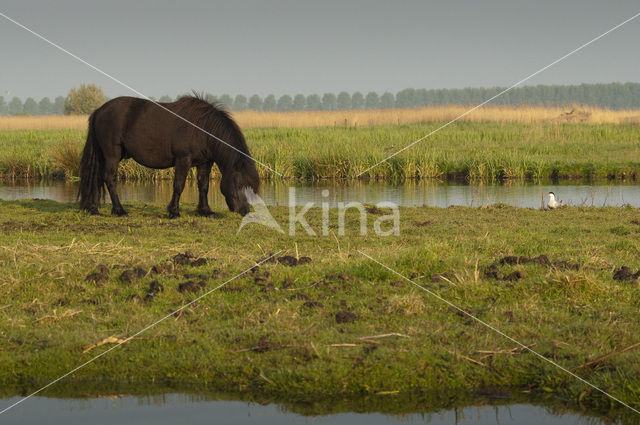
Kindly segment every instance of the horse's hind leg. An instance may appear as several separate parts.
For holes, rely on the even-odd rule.
[[[213,211],[209,207],[207,198],[209,186],[210,177],[210,173],[212,164],[205,164],[197,167],[197,180],[199,192],[199,201],[197,211],[200,215],[206,216],[210,216],[214,215]]]
[[[175,218],[180,216],[179,209],[179,202],[181,194],[184,188],[188,172],[191,167],[191,157],[186,157],[182,158],[176,158],[174,169],[174,174],[173,195],[170,203],[168,207],[169,218]]]
[[[119,156],[117,159],[111,158],[105,158],[105,165],[104,180],[106,184],[111,200],[112,204],[112,215],[122,216],[127,214],[120,202],[119,197],[116,190],[116,182],[117,170],[120,159],[119,160]]]

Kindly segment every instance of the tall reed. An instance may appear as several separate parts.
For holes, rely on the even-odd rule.
[[[511,179],[572,178],[603,178],[632,180],[640,177],[640,142],[638,136],[640,127],[636,124],[533,123],[459,122],[445,128],[368,171],[360,178],[397,180],[433,178],[491,182]],[[284,179],[318,180],[323,179],[354,179],[365,170],[441,126],[443,122],[392,126],[295,128],[245,128],[245,134],[253,156],[281,173]],[[13,130],[0,132],[0,176],[7,178],[77,176],[78,164],[87,130]],[[130,180],[158,180],[172,178],[172,170],[150,170],[128,159],[120,164],[120,178]],[[277,177],[264,167],[257,166],[262,179],[273,179]],[[215,170],[214,179],[219,176]]]

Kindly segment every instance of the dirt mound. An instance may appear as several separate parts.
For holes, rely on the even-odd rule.
[[[521,271],[514,271],[507,275],[506,275],[500,270],[500,266],[509,265],[516,265],[537,264],[558,269],[580,270],[580,263],[574,263],[563,260],[552,262],[546,254],[541,254],[535,257],[521,256],[504,256],[484,269],[484,277],[491,279],[509,281],[517,281],[525,277],[525,274]]]
[[[619,281],[635,281],[640,280],[640,269],[634,274],[629,267],[625,265],[615,270],[613,275],[613,279]]]
[[[207,264],[207,259],[203,258],[199,258],[193,261],[189,264],[193,267],[198,267],[203,266]]]
[[[349,311],[345,310],[342,310],[337,313],[336,313],[335,317],[336,323],[342,324],[343,323],[351,323],[355,322],[356,318],[357,318],[355,314]]]
[[[86,276],[85,280],[88,282],[92,282],[95,284],[101,284],[108,281],[110,272],[106,266],[101,264],[97,267],[97,271]]]
[[[309,257],[305,256],[298,258],[291,256],[287,255],[287,256],[278,257],[278,259],[277,259],[279,263],[290,267],[294,267],[296,266],[310,263],[313,260]]]
[[[147,274],[146,271],[139,267],[123,271],[119,277],[119,279],[122,283],[129,284],[143,277]]]
[[[147,303],[148,302],[152,301],[157,294],[164,291],[164,288],[162,284],[160,284],[157,280],[153,280],[155,281],[150,282],[148,291],[145,295],[144,299]]]
[[[185,265],[190,263],[192,258],[194,258],[193,252],[189,251],[185,251],[184,253],[180,253],[171,258],[175,264],[181,265]]]
[[[206,282],[202,281],[196,282],[192,281],[188,281],[179,284],[178,289],[179,292],[184,293],[188,292],[191,293],[196,293],[205,288],[206,284]]]
[[[173,264],[168,263],[164,264],[159,264],[152,266],[151,270],[151,274],[162,274],[169,273],[174,270],[173,269]]]

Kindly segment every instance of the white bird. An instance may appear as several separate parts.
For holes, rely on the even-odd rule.
[[[554,209],[559,208],[564,206],[563,202],[561,200],[559,201],[556,200],[554,192],[550,192],[546,195],[549,196],[548,206],[550,209]]]

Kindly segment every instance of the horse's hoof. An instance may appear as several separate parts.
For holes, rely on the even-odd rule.
[[[169,212],[169,218],[172,219],[178,218],[180,217],[180,213],[178,212]]]
[[[207,217],[218,217],[218,215],[211,210],[198,210],[197,213],[202,216]]]
[[[87,211],[90,215],[100,215],[98,208],[91,208],[87,209]]]
[[[115,209],[113,210],[112,211],[112,215],[119,216],[124,216],[128,215],[127,211],[126,211],[123,209]]]

